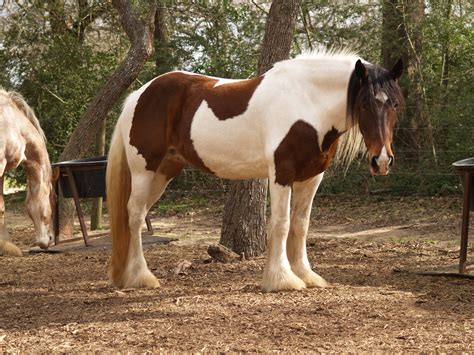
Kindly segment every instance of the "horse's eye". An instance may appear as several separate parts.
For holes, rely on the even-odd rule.
[[[394,109],[396,109],[400,106],[399,105],[398,103],[394,103],[393,106]]]

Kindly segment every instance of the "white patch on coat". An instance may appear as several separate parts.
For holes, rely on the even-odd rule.
[[[377,165],[382,166],[386,166],[389,164],[390,160],[390,158],[388,154],[385,146],[383,146],[377,160]]]
[[[378,91],[375,97],[379,102],[384,103],[388,100],[388,97],[386,93],[382,91]]]
[[[246,111],[240,115],[224,120],[218,120],[206,102],[202,102],[194,116],[190,134],[196,151],[206,166],[220,177],[232,179],[242,179],[268,177],[268,165],[273,162],[274,152],[295,122],[302,120],[313,126],[317,130],[320,147],[327,132],[334,128],[341,132],[346,129],[347,86],[357,58],[353,57],[326,57],[314,59],[304,58],[277,63],[274,68],[267,72],[264,78],[251,97]]]
[[[234,79],[218,78],[213,78],[219,80],[215,83],[214,88],[225,84],[235,83],[243,80]]]
[[[122,112],[116,126],[116,130],[120,130],[124,143],[127,159],[131,170],[135,172],[146,173],[151,176],[155,174],[146,169],[146,159],[139,153],[137,148],[130,144],[130,133],[135,110],[138,100],[141,95],[153,81],[153,80],[144,85],[136,91],[132,92],[126,99],[124,103]]]

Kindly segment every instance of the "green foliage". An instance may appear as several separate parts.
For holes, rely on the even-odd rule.
[[[29,103],[35,110],[48,139],[48,148],[51,160],[55,161],[67,143],[69,137],[92,96],[117,65],[120,57],[124,51],[123,43],[117,40],[118,47],[101,47],[101,38],[91,38],[91,42],[82,38],[68,25],[73,19],[75,9],[62,6],[55,8],[55,12],[51,13],[48,3],[33,2],[23,7],[13,9],[3,24],[3,45],[0,52],[0,63],[3,74],[2,85],[16,89],[24,95]]]
[[[474,89],[472,44],[474,40],[471,22],[472,6],[467,0],[426,0],[424,17],[420,27],[415,26],[408,12],[410,0],[391,0],[404,15],[401,26],[407,30],[408,49],[412,56],[414,38],[422,34],[422,53],[401,82],[408,92],[407,109],[395,133],[396,164],[392,175],[385,179],[370,177],[365,157],[354,163],[346,175],[337,169],[330,169],[322,186],[322,192],[382,193],[403,195],[414,194],[440,195],[459,191],[459,180],[451,168],[452,161],[474,155],[474,129],[472,106]],[[30,0],[9,2],[0,9],[0,85],[20,91],[35,110],[46,133],[51,160],[55,161],[67,143],[69,137],[92,97],[122,60],[129,44],[110,1]],[[270,1],[180,1],[162,0],[159,6],[166,6],[166,21],[169,43],[157,44],[157,52],[149,60],[132,89],[137,88],[163,70],[180,69],[222,77],[243,78],[254,75]],[[370,61],[380,63],[383,26],[382,5],[389,0],[354,2],[328,0],[303,1],[294,40],[293,55],[322,46],[351,48]],[[226,188],[222,181],[193,172],[187,172],[171,186],[175,189],[190,189],[194,186],[213,189]],[[411,93],[416,89],[422,93],[423,120],[418,121],[416,109],[419,98]],[[108,136],[112,130],[120,107],[120,103],[110,115],[107,125]]]
[[[222,77],[237,78],[243,78],[248,77],[255,73],[259,50],[263,38],[265,17],[252,5],[243,3],[235,6],[230,0],[211,2],[199,2],[192,4],[188,2],[179,2],[170,9],[170,26],[173,31],[172,44],[175,49],[174,55],[179,59],[179,67],[185,70]]]

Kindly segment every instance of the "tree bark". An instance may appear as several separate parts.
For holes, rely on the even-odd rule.
[[[382,38],[381,49],[382,65],[386,68],[390,68],[395,64],[397,60],[401,58],[406,66],[408,62],[408,48],[407,35],[403,23],[404,21],[403,16],[402,5],[400,4],[400,0],[383,0],[382,5]]]
[[[103,213],[102,215],[103,203],[103,198],[99,197],[92,200],[91,211],[91,230],[95,230],[102,229]],[[103,120],[99,131],[96,138],[96,146],[95,153],[97,156],[101,156],[105,154],[106,127],[106,120]]]
[[[105,119],[107,114],[129,86],[134,82],[152,51],[153,44],[154,19],[156,8],[156,2],[151,0],[146,2],[149,7],[145,10],[137,11],[129,1],[123,0],[113,0],[113,4],[117,9],[121,19],[121,23],[131,42],[131,46],[125,58],[117,69],[109,78],[105,84],[94,97],[79,121],[69,140],[67,145],[60,157],[60,160],[78,158],[87,152],[88,148],[93,142],[100,128],[101,122]]]
[[[161,1],[156,11],[155,20],[154,40],[155,44],[155,55],[156,75],[160,75],[172,70],[174,61],[173,62],[172,48],[170,42],[168,28],[166,21],[166,10],[165,1]]]
[[[246,258],[260,255],[265,251],[266,243],[266,200],[268,183],[266,179],[259,180],[238,181],[231,183],[229,194],[224,210],[223,220],[220,243],[240,255],[244,254]],[[289,57],[296,21],[300,6],[301,0],[274,0],[269,11],[264,39],[261,49],[258,64],[258,75],[262,74],[269,70],[275,62],[283,60]]]
[[[155,0],[145,0],[134,2],[123,0],[113,0],[112,2],[119,14],[122,26],[130,40],[131,46],[125,58],[116,70],[109,78],[104,85],[93,98],[79,121],[59,159],[61,161],[79,158],[87,153],[108,113],[130,85],[134,82],[152,51],[153,47],[154,18],[157,6]],[[68,236],[72,235],[72,217],[71,210],[64,201],[61,216],[60,234]]]

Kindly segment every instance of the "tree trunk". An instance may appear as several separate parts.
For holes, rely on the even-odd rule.
[[[86,154],[89,147],[93,142],[100,128],[108,113],[130,85],[134,82],[152,51],[153,47],[154,18],[156,10],[156,0],[130,2],[125,0],[113,0],[112,2],[119,14],[122,26],[130,40],[131,46],[125,58],[116,70],[94,97],[79,121],[59,159],[60,161],[79,158]],[[63,209],[61,216],[60,234],[68,236],[72,233],[72,215],[67,203],[62,203]]]
[[[244,254],[246,258],[260,255],[265,251],[266,241],[266,200],[268,184],[266,178],[261,180],[239,181],[231,183],[229,194],[224,210],[223,220],[220,243],[229,248],[238,254]],[[261,48],[258,66],[258,75],[264,74],[274,63],[289,58],[293,36],[300,5],[300,0],[273,0],[267,20],[264,40]]]
[[[155,55],[156,75],[160,75],[170,71],[173,69],[173,62],[172,48],[170,42],[167,23],[166,22],[166,10],[165,1],[161,1],[161,2],[157,8],[155,18],[155,29],[154,33],[155,51]]]
[[[95,230],[102,229],[102,220],[103,198],[99,197],[92,200],[91,213],[91,230]],[[106,125],[106,120],[103,120],[99,131],[97,135],[96,142],[96,146],[95,153],[97,156],[101,156],[105,154]]]
[[[408,62],[408,47],[407,36],[403,24],[403,15],[402,6],[399,2],[401,0],[384,0],[382,3],[382,36],[381,51],[382,65],[386,68],[390,68],[395,64],[397,60],[401,58],[406,66]]]

